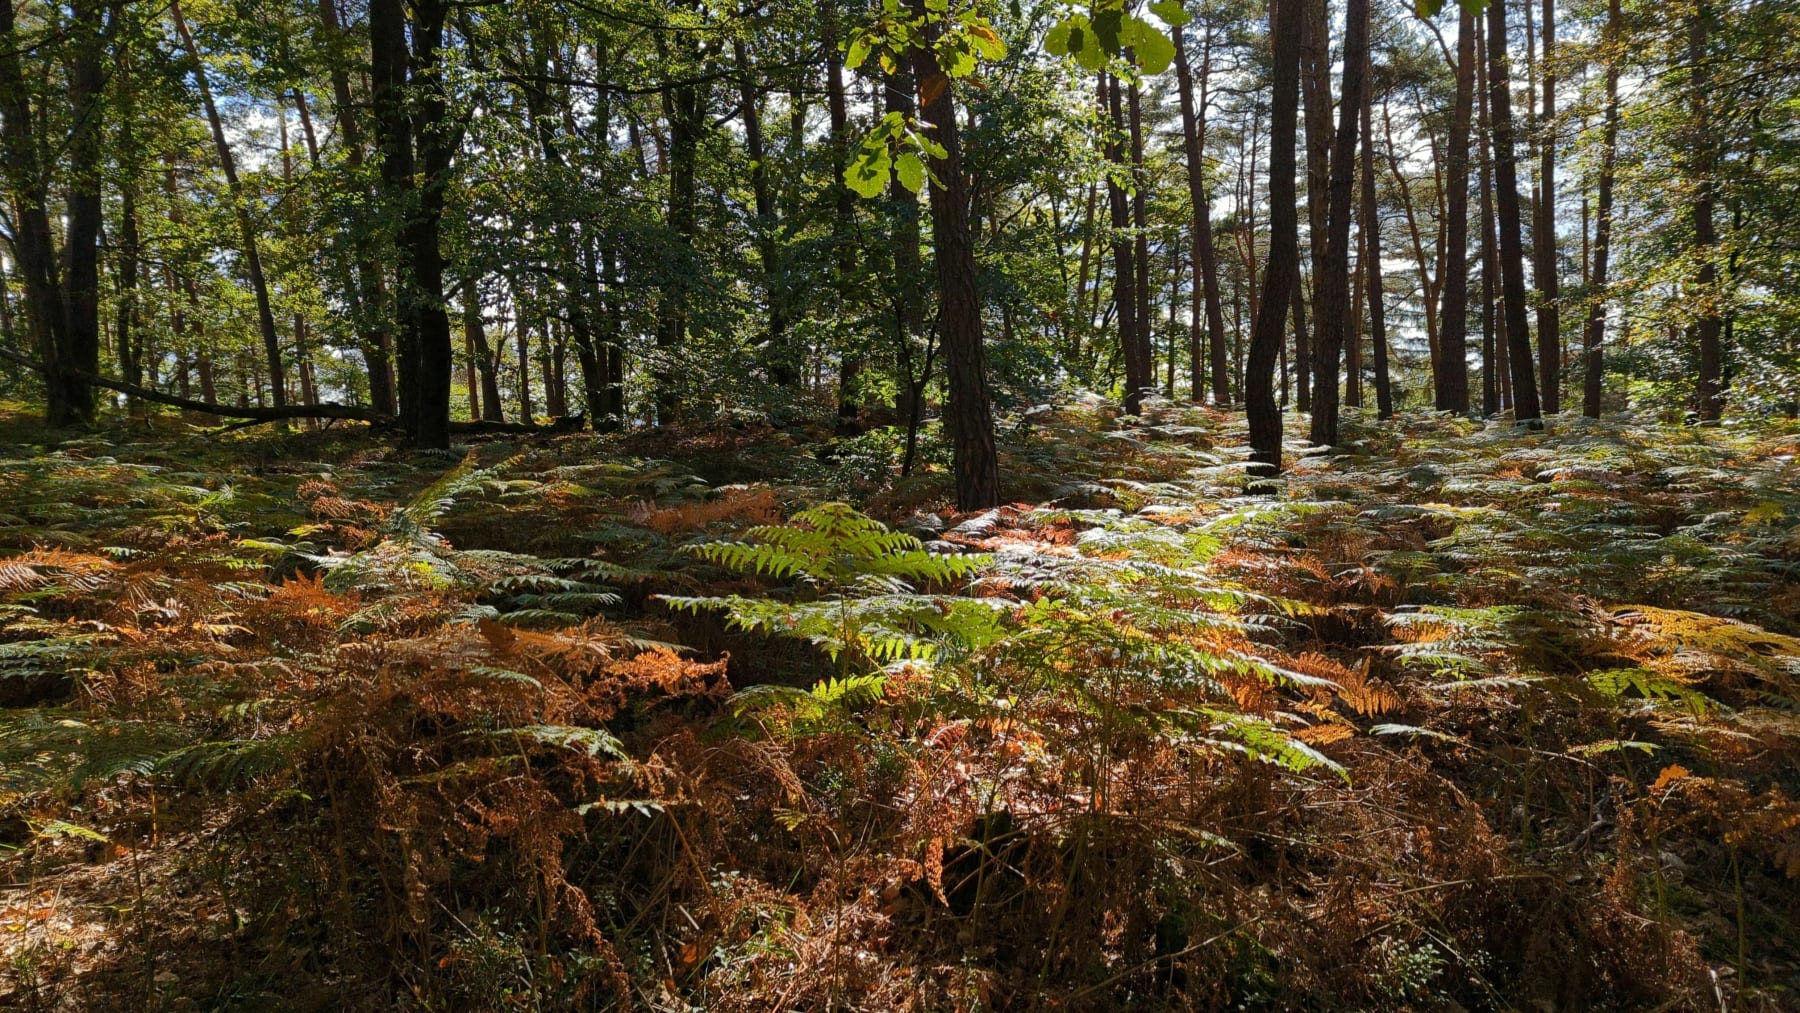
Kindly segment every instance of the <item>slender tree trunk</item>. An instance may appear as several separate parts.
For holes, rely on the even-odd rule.
[[[1434,378],[1435,407],[1440,411],[1464,414],[1470,409],[1467,371],[1468,219],[1470,179],[1470,140],[1474,87],[1475,41],[1474,18],[1467,10],[1459,7],[1455,101],[1448,147],[1448,181],[1447,210],[1442,272],[1442,309],[1439,315],[1439,349]],[[1484,348],[1484,371],[1489,360]]]
[[[487,337],[478,277],[472,273],[464,277],[462,300],[463,322],[466,342],[471,349],[471,356],[477,376],[471,381],[471,406],[480,413],[476,416],[484,421],[503,422],[503,408],[499,391],[495,357]]]
[[[987,509],[1001,502],[998,461],[986,373],[983,330],[972,240],[968,219],[968,199],[952,85],[940,69],[934,49],[922,46],[913,48],[911,56],[924,121],[931,123],[944,155],[932,158],[931,208],[939,298],[939,324],[949,383],[946,423],[951,435],[958,508],[964,510]],[[914,16],[926,17],[926,0],[910,0]]]
[[[1698,403],[1701,420],[1718,421],[1723,411],[1720,292],[1718,284],[1714,165],[1716,159],[1710,112],[1710,75],[1707,68],[1711,9],[1709,4],[1702,2],[1688,23],[1688,51],[1692,117],[1690,177],[1695,191],[1691,208],[1695,253],[1699,265],[1692,291],[1702,307],[1694,325],[1699,354]]]
[[[835,1],[824,6],[827,92],[832,162],[831,186],[834,197],[833,237],[836,248],[837,291],[846,293],[856,271],[855,218],[855,198],[844,181],[843,174],[848,165],[851,141],[843,67],[836,45],[838,11]],[[862,365],[861,351],[849,342],[839,351],[838,404],[836,428],[839,433],[851,433],[857,429],[860,410],[857,391]]]
[[[1479,254],[1482,277],[1482,302],[1480,315],[1483,337],[1483,415],[1490,417],[1510,408],[1509,372],[1504,342],[1497,340],[1496,313],[1498,263],[1496,257],[1497,243],[1492,196],[1491,146],[1485,141],[1490,132],[1487,79],[1485,64],[1485,18],[1476,18],[1476,110],[1478,121],[1475,136],[1482,139],[1478,146],[1478,209],[1480,217]]]
[[[138,281],[141,238],[139,229],[135,177],[122,178],[120,216],[121,224],[115,273],[117,292],[115,339],[121,376],[129,383],[140,386],[143,382],[144,369],[134,344],[138,309]],[[141,407],[135,399],[131,401],[134,413]]]
[[[262,338],[274,405],[279,408],[286,404],[285,375],[280,343],[260,254],[260,245],[248,195],[239,178],[236,161],[225,133],[201,55],[183,15],[179,0],[171,0],[169,11],[183,46],[193,66],[194,76],[210,128],[221,169],[226,181],[240,235],[246,270],[256,305],[258,329]]]
[[[529,341],[530,324],[527,313],[527,303],[524,292],[515,280],[514,287],[515,317],[515,340],[519,370],[518,392],[520,407],[519,421],[527,425],[535,424],[536,416],[533,403]]]
[[[1094,265],[1094,232],[1098,199],[1098,184],[1090,182],[1087,189],[1087,195],[1081,229],[1081,242],[1077,283],[1074,303],[1076,312],[1082,315],[1082,323],[1091,328],[1093,321],[1092,314],[1088,309],[1087,296],[1090,278]],[[1080,359],[1083,326],[1075,329],[1070,353],[1072,359]],[[895,91],[898,85],[890,83],[888,89],[890,95]],[[894,111],[891,102],[887,111]]]
[[[1339,120],[1331,157],[1331,183],[1327,227],[1325,269],[1314,285],[1323,289],[1322,310],[1315,314],[1318,342],[1310,439],[1316,444],[1329,446],[1338,444],[1339,373],[1341,353],[1352,322],[1349,317],[1349,239],[1353,204],[1357,132],[1360,111],[1364,100],[1368,48],[1369,0],[1347,0],[1343,80]]]
[[[739,107],[744,129],[745,152],[750,162],[750,177],[756,217],[753,226],[767,311],[763,345],[763,359],[770,379],[780,387],[794,387],[799,381],[798,362],[789,341],[785,290],[783,286],[777,230],[779,224],[768,166],[768,153],[764,142],[760,98],[743,39],[733,39],[733,53],[739,75]]]
[[[1139,302],[1136,291],[1138,275],[1135,262],[1135,247],[1130,234],[1131,217],[1129,197],[1117,178],[1124,164],[1121,139],[1125,133],[1120,87],[1116,77],[1102,73],[1101,84],[1108,113],[1105,157],[1114,170],[1108,177],[1108,186],[1114,267],[1113,291],[1119,342],[1125,365],[1125,388],[1123,408],[1127,416],[1140,414],[1144,369],[1137,358],[1139,354],[1137,313]]]
[[[49,208],[49,170],[38,154],[45,145],[20,58],[31,45],[18,35],[12,0],[0,0],[0,158],[12,199],[12,250],[21,279],[26,320],[37,346],[45,390],[47,424],[53,427],[91,424],[97,407],[92,384],[86,378],[99,372],[98,243],[101,222],[99,117],[98,106],[102,85],[100,4],[91,1],[74,3],[69,29],[76,40],[70,74],[69,100],[75,131],[64,149],[70,172],[63,223],[64,252],[59,266]]]
[[[1270,250],[1263,288],[1264,304],[1257,318],[1246,365],[1245,396],[1253,472],[1262,475],[1278,475],[1282,466],[1282,419],[1274,397],[1273,372],[1285,338],[1285,317],[1299,279],[1298,216],[1295,186],[1302,25],[1305,0],[1275,0],[1271,5],[1272,67],[1272,107],[1270,121]]]
[[[1135,278],[1133,289],[1136,305],[1134,317],[1137,325],[1134,341],[1136,350],[1135,358],[1139,372],[1135,387],[1142,392],[1154,391],[1155,385],[1154,352],[1152,338],[1152,308],[1146,191],[1150,182],[1145,172],[1141,101],[1138,85],[1134,80],[1127,88],[1131,169],[1133,183],[1131,199]]]
[[[1619,120],[1619,66],[1624,56],[1618,49],[1621,32],[1621,0],[1608,0],[1608,20],[1604,31],[1605,105],[1601,158],[1592,257],[1590,302],[1584,334],[1584,374],[1583,413],[1589,418],[1599,418],[1602,408],[1604,372],[1604,345],[1607,313],[1606,302],[1613,216],[1613,196]]]
[[[1210,78],[1211,41],[1203,49],[1200,101],[1194,109],[1193,140],[1189,155],[1190,187],[1197,172],[1201,186],[1195,208],[1194,238],[1196,278],[1201,282],[1207,331],[1207,350],[1214,404],[1222,408],[1230,403],[1228,356],[1216,250],[1211,217],[1211,195],[1204,187],[1204,150],[1207,89]],[[1181,92],[1192,101],[1189,88],[1184,85]],[[1192,350],[1197,364],[1200,357],[1199,348]],[[1200,388],[1195,387],[1195,400],[1201,400]]]
[[[1364,333],[1364,304],[1366,291],[1367,233],[1358,225],[1355,237],[1355,259],[1350,266],[1351,306],[1346,326],[1344,350],[1344,407],[1363,408],[1363,370],[1362,349]],[[1357,214],[1361,196],[1359,192],[1353,205],[1353,215]]]
[[[449,445],[448,423],[453,356],[448,315],[445,306],[440,235],[449,166],[459,139],[449,121],[447,100],[439,67],[447,4],[442,0],[413,0],[410,21],[403,0],[370,0],[372,102],[380,145],[384,191],[397,223],[396,299],[400,326],[399,361],[400,425],[414,447],[445,450]]]
[[[1320,281],[1325,272],[1327,223],[1330,197],[1330,170],[1334,128],[1331,120],[1332,102],[1329,79],[1330,54],[1329,49],[1328,0],[1304,0],[1301,53],[1302,95],[1305,131],[1308,244],[1312,279],[1311,308],[1315,325],[1324,318],[1323,291]],[[1312,391],[1316,356],[1311,342],[1303,354],[1297,348],[1296,365],[1301,371],[1299,406],[1304,413],[1313,411]]]
[[[657,358],[654,379],[657,424],[666,425],[678,420],[682,410],[678,362],[687,338],[688,314],[688,277],[694,269],[692,243],[697,231],[697,169],[698,147],[707,114],[705,93],[697,84],[671,82],[663,88],[662,96],[669,125],[667,225],[677,244],[677,252],[689,262],[672,265],[658,304],[656,336]],[[680,32],[680,44],[690,50],[693,44],[689,33]],[[698,62],[697,53],[688,52],[687,66]],[[691,73],[686,67],[678,73]]]
[[[924,392],[930,378],[933,356],[928,348],[920,374],[915,377],[913,369],[914,341],[922,339],[931,347],[932,342],[926,326],[919,196],[894,179],[889,184],[887,205],[889,214],[893,270],[893,290],[896,350],[901,382],[896,407],[908,426],[907,447],[901,473],[910,474],[918,427],[922,419]],[[915,110],[911,71],[899,66],[886,80],[884,91],[884,112],[911,118]],[[1095,187],[1089,186],[1089,225],[1091,229]],[[1089,240],[1084,239],[1084,258]]]
[[[369,381],[372,407],[379,413],[394,417],[398,409],[393,362],[393,339],[382,273],[366,230],[353,230],[350,241],[354,263],[354,287],[347,290],[352,300],[351,312]],[[365,160],[365,142],[350,84],[349,69],[355,57],[351,35],[341,24],[334,0],[317,0],[326,43],[331,48],[330,69],[334,108],[346,164],[354,175],[359,174]]]
[[[1372,123],[1372,88],[1366,88],[1362,107],[1361,190],[1363,212],[1362,231],[1366,237],[1364,255],[1372,359],[1378,418],[1387,419],[1394,415],[1385,324],[1384,287],[1379,208],[1377,201]]]
[[[1298,279],[1293,287],[1292,308],[1295,352],[1293,366],[1295,376],[1296,406],[1301,413],[1311,412],[1312,363],[1310,338],[1307,321],[1307,298],[1302,280]]]
[[[1521,214],[1514,148],[1510,64],[1507,54],[1505,0],[1490,0],[1488,11],[1488,81],[1499,232],[1499,259],[1504,330],[1511,370],[1512,400],[1516,420],[1541,426],[1542,413],[1532,363],[1532,349],[1526,310],[1527,294],[1524,279],[1524,258],[1521,230]]]
[[[1540,297],[1537,313],[1539,367],[1543,409],[1547,414],[1560,411],[1560,388],[1562,357],[1558,247],[1555,216],[1556,200],[1555,177],[1555,92],[1557,80],[1555,62],[1555,0],[1542,0],[1542,103],[1540,147],[1539,197],[1534,228],[1535,278]]]

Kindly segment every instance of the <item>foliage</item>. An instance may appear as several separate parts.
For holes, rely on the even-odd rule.
[[[1045,995],[1067,1005],[1363,1007],[1543,994],[1594,1007],[1711,1001],[1713,967],[1735,1003],[1777,1006],[1791,960],[1795,817],[1793,433],[1779,427],[1675,431],[1618,421],[1530,437],[1426,416],[1346,426],[1346,452],[1303,460],[1274,496],[1246,495],[1240,432],[1226,415],[1151,401],[1146,418],[1119,426],[1099,401],[1079,400],[1008,429],[1007,467],[1041,502],[958,516],[885,490],[857,509],[800,486],[714,485],[749,459],[774,474],[805,475],[806,451],[761,437],[671,448],[579,437],[480,446],[460,461],[388,457],[301,434],[191,452],[158,444],[64,449],[52,468],[15,453],[0,512],[23,518],[0,565],[0,651],[13,706],[0,714],[0,817],[8,874],[5,986],[25,1004],[61,991],[116,1008],[149,980],[200,1003],[329,987],[350,1008],[391,1008],[400,992],[441,1004],[583,1007],[654,993],[694,1006],[1023,1004]],[[253,475],[240,457],[300,442],[308,451]],[[57,947],[91,935],[113,950]]]

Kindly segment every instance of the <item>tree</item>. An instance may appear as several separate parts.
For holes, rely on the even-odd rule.
[[[11,246],[23,284],[25,315],[36,346],[45,395],[45,420],[51,427],[92,423],[96,407],[92,381],[99,372],[99,236],[102,223],[101,187],[103,55],[107,29],[99,0],[73,3],[67,25],[68,65],[67,109],[70,133],[65,137],[50,139],[47,110],[54,106],[48,94],[39,103],[25,74],[21,55],[35,46],[20,29],[12,0],[0,0],[0,152],[14,213]],[[40,155],[43,151],[67,150],[67,176],[60,257],[51,223],[51,170]]]
[[[1539,366],[1543,410],[1551,414],[1559,411],[1562,352],[1559,298],[1560,294],[1556,212],[1555,158],[1556,150],[1556,0],[1543,0],[1541,21],[1543,78],[1539,144],[1540,148],[1539,197],[1533,231],[1536,260],[1534,275],[1539,295],[1537,313]]]
[[[1350,265],[1349,246],[1357,152],[1357,129],[1367,85],[1369,0],[1347,0],[1343,81],[1340,99],[1340,117],[1333,143],[1327,229],[1323,274],[1313,282],[1324,292],[1316,318],[1317,343],[1314,378],[1313,411],[1310,439],[1316,444],[1330,446],[1338,442],[1339,378],[1342,352],[1350,324]],[[1276,167],[1271,155],[1271,172]]]
[[[1691,107],[1690,161],[1688,171],[1694,194],[1690,209],[1693,233],[1693,256],[1698,265],[1691,294],[1699,307],[1694,326],[1699,356],[1697,399],[1701,420],[1716,421],[1722,416],[1724,400],[1722,378],[1720,294],[1718,290],[1717,241],[1715,218],[1715,155],[1710,95],[1711,83],[1708,67],[1711,7],[1702,1],[1688,20],[1687,64]]]
[[[236,162],[215,101],[202,56],[177,0],[171,0],[169,12],[182,44],[188,55],[213,139],[220,168],[224,175],[238,228],[245,268],[255,301],[258,331],[262,339],[273,404],[277,409],[286,405],[285,372],[279,335],[276,327],[268,283],[265,276],[257,227],[251,213],[250,199],[239,177]]]
[[[1302,0],[1275,0],[1271,5],[1271,72],[1272,106],[1269,155],[1270,245],[1262,292],[1262,302],[1253,330],[1245,374],[1245,404],[1249,421],[1252,473],[1269,477],[1282,469],[1282,418],[1274,397],[1273,373],[1285,336],[1286,311],[1293,299],[1299,276],[1298,219],[1295,184],[1299,94]]]
[[[1211,365],[1213,401],[1221,407],[1229,401],[1226,337],[1210,203],[1211,195],[1206,184],[1205,137],[1211,58],[1211,29],[1203,34],[1198,98],[1194,93],[1195,83],[1188,59],[1186,32],[1178,36],[1175,60],[1189,195],[1195,213],[1190,232],[1192,276],[1198,281],[1193,287],[1190,352],[1192,398],[1197,402],[1203,400],[1206,365]]]
[[[1448,142],[1447,206],[1442,263],[1442,307],[1439,316],[1439,349],[1434,372],[1435,407],[1440,411],[1466,413],[1470,408],[1467,367],[1468,288],[1469,284],[1468,229],[1471,124],[1475,79],[1475,17],[1465,8],[1459,7],[1455,77],[1455,104]]]
[[[1361,193],[1362,219],[1360,229],[1366,240],[1361,264],[1365,273],[1365,288],[1368,306],[1378,417],[1383,419],[1391,418],[1394,413],[1387,334],[1385,324],[1385,289],[1382,262],[1379,207],[1377,194],[1372,123],[1373,87],[1365,87],[1361,112]],[[1372,69],[1366,72],[1372,77]]]
[[[1520,204],[1514,152],[1510,64],[1507,54],[1505,0],[1489,0],[1487,11],[1487,49],[1495,198],[1499,237],[1497,256],[1499,263],[1503,333],[1510,365],[1513,410],[1517,421],[1541,425],[1542,414],[1532,363],[1532,349],[1526,310]]]
[[[1605,107],[1592,260],[1590,303],[1584,329],[1584,375],[1583,414],[1598,419],[1602,408],[1605,357],[1604,350],[1607,311],[1606,294],[1612,242],[1613,206],[1619,122],[1619,75],[1623,54],[1617,51],[1620,35],[1620,0],[1608,0],[1608,15],[1604,38],[1606,45],[1604,79]]]
[[[939,31],[933,26],[911,48],[910,57],[923,120],[932,125],[936,147],[930,157],[932,231],[939,302],[939,327],[949,386],[946,423],[952,440],[957,504],[962,511],[990,508],[1001,501],[998,461],[987,381],[983,329],[972,238],[968,220],[968,194],[952,84],[929,41]],[[912,0],[912,11],[917,18],[927,19],[926,0]]]
[[[384,210],[395,233],[396,304],[401,333],[398,345],[400,424],[411,444],[424,450],[449,448],[449,410],[453,357],[449,319],[444,300],[444,261],[439,242],[450,163],[459,145],[459,127],[449,116],[440,57],[449,5],[438,0],[415,0],[409,13],[403,0],[370,0],[372,102],[383,185]]]

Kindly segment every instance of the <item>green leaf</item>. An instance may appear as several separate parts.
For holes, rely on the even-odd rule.
[[[1117,56],[1122,50],[1124,44],[1121,37],[1125,16],[1121,10],[1097,11],[1091,20],[1092,29],[1101,49],[1109,56]]]
[[[954,79],[964,78],[974,73],[978,65],[975,52],[967,38],[948,39],[939,46],[938,57],[940,66],[947,75]]]
[[[1416,11],[1420,17],[1428,19],[1436,16],[1446,6],[1446,0],[1417,0]],[[1488,0],[1457,0],[1463,10],[1472,16],[1478,16],[1486,9]]]
[[[914,194],[920,193],[925,179],[925,169],[922,161],[916,153],[908,151],[901,154],[895,162],[895,173],[901,185]]]
[[[865,62],[872,49],[871,39],[867,35],[858,37],[850,43],[845,64],[848,69],[857,69]]]
[[[1178,28],[1190,23],[1192,19],[1179,0],[1159,0],[1148,5],[1148,9],[1160,19],[1172,28]]]
[[[846,168],[844,178],[846,185],[853,191],[866,198],[878,197],[888,184],[892,165],[891,157],[885,144],[873,145],[865,143],[857,159]]]
[[[996,61],[1004,58],[1007,51],[1004,43],[993,29],[985,23],[970,25],[968,33],[976,50],[983,58]]]
[[[1146,74],[1159,74],[1167,70],[1175,56],[1174,44],[1167,35],[1150,23],[1135,17],[1128,17],[1124,22],[1121,38],[1132,48],[1136,62]]]

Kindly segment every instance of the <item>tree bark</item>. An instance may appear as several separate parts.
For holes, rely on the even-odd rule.
[[[404,0],[370,0],[372,101],[379,143],[384,196],[397,223],[396,300],[400,329],[398,374],[401,426],[411,444],[422,449],[447,449],[453,355],[448,314],[445,308],[440,234],[448,171],[458,140],[450,122],[439,64],[448,5],[442,0],[413,0],[410,20]]]
[[[1607,312],[1606,301],[1613,217],[1613,196],[1619,120],[1619,66],[1624,56],[1618,49],[1622,18],[1620,0],[1608,0],[1608,21],[1603,32],[1605,69],[1605,109],[1594,235],[1591,256],[1590,303],[1584,333],[1584,369],[1583,414],[1597,419],[1602,411],[1604,369],[1604,344]]]
[[[1134,338],[1135,356],[1128,357],[1128,362],[1135,358],[1139,373],[1134,388],[1141,393],[1152,391],[1156,387],[1152,325],[1151,268],[1148,236],[1147,195],[1149,180],[1145,173],[1141,97],[1137,81],[1132,81],[1126,90],[1128,111],[1132,185],[1131,206],[1135,278],[1133,292],[1136,303],[1134,316],[1136,327]]]
[[[662,91],[665,114],[669,124],[667,224],[681,256],[665,277],[658,306],[655,340],[658,355],[653,374],[657,424],[666,426],[679,418],[683,408],[677,362],[686,343],[689,308],[689,275],[694,269],[692,243],[697,231],[697,166],[698,146],[706,115],[703,89],[693,83],[669,82]],[[685,48],[693,45],[685,31],[679,41]]]
[[[46,399],[45,421],[52,427],[91,424],[97,407],[90,378],[98,373],[98,242],[101,217],[97,102],[102,84],[100,6],[95,2],[75,3],[70,30],[75,39],[69,94],[75,133],[66,146],[70,175],[65,209],[63,262],[59,266],[49,206],[49,169],[38,156],[46,145],[19,55],[28,48],[18,35],[12,0],[0,0],[0,159],[12,198],[13,230],[11,246],[21,280],[26,321],[37,349]]]
[[[1695,326],[1699,357],[1698,397],[1699,415],[1703,421],[1718,421],[1723,412],[1722,361],[1720,342],[1722,319],[1719,306],[1714,168],[1716,159],[1710,112],[1710,77],[1707,68],[1710,21],[1712,17],[1710,5],[1702,2],[1689,21],[1688,48],[1692,116],[1690,177],[1694,190],[1691,212],[1695,254],[1699,266],[1694,281],[1693,296],[1701,303]]]
[[[1135,247],[1130,234],[1131,216],[1128,194],[1117,178],[1125,170],[1121,141],[1125,127],[1119,83],[1112,75],[1102,72],[1100,81],[1107,113],[1105,156],[1109,166],[1108,191],[1114,266],[1113,291],[1119,346],[1125,366],[1123,409],[1126,415],[1138,415],[1141,410],[1144,369],[1139,361],[1137,278]]]
[[[1324,270],[1314,283],[1322,292],[1319,312],[1315,313],[1318,342],[1310,439],[1314,444],[1332,446],[1338,443],[1339,375],[1341,354],[1350,326],[1349,234],[1353,208],[1357,131],[1367,80],[1369,0],[1347,0],[1343,79],[1339,120],[1331,157],[1331,179]]]
[[[1206,185],[1205,138],[1211,55],[1210,29],[1204,37],[1199,81],[1200,97],[1194,96],[1195,83],[1187,52],[1187,29],[1177,30],[1175,64],[1181,113],[1186,173],[1193,216],[1190,238],[1190,266],[1193,276],[1189,350],[1191,397],[1197,404],[1205,400],[1208,355],[1216,353],[1214,365],[1214,400],[1221,403],[1217,382],[1225,356],[1224,321],[1210,215],[1210,194]]]
[[[1468,282],[1468,220],[1470,177],[1470,137],[1474,93],[1475,35],[1474,16],[1459,6],[1455,95],[1452,124],[1448,144],[1448,194],[1442,271],[1442,307],[1439,317],[1439,349],[1434,376],[1435,408],[1440,411],[1465,414],[1470,408],[1467,369]]]
[[[1361,119],[1361,199],[1363,215],[1361,229],[1366,238],[1364,246],[1365,286],[1369,318],[1372,359],[1378,418],[1389,419],[1394,413],[1390,378],[1386,332],[1379,207],[1377,201],[1372,123],[1373,87],[1365,88]]]
[[[1325,274],[1327,222],[1329,205],[1331,153],[1333,140],[1332,103],[1329,80],[1329,45],[1328,0],[1304,0],[1301,52],[1303,113],[1305,126],[1308,245],[1312,278],[1311,306],[1314,323],[1322,327],[1324,291],[1319,281]],[[1313,411],[1313,375],[1316,341],[1310,341],[1304,352],[1296,347],[1295,365],[1300,374],[1298,404],[1301,412]]]
[[[1562,355],[1558,250],[1555,215],[1555,90],[1556,86],[1555,49],[1555,0],[1542,0],[1542,110],[1541,114],[1539,192],[1534,229],[1535,277],[1540,299],[1537,311],[1539,368],[1543,410],[1547,413],[1559,412]]]
[[[836,249],[837,292],[847,292],[856,268],[855,222],[855,199],[842,176],[848,164],[851,140],[842,63],[836,45],[838,12],[835,2],[824,6],[827,97],[832,172],[829,184],[834,198],[833,239]],[[853,346],[857,338],[851,337],[840,351],[836,432],[847,434],[856,431],[860,409],[856,392],[862,366],[861,350]]]
[[[258,329],[262,339],[274,404],[278,408],[286,405],[285,370],[268,287],[260,255],[260,244],[249,198],[240,180],[235,158],[225,133],[202,57],[183,14],[179,0],[171,0],[169,11],[179,37],[193,67],[193,72],[230,197],[244,255],[245,267],[256,305]]]
[[[1489,0],[1487,42],[1489,103],[1492,132],[1494,175],[1499,231],[1499,260],[1504,331],[1510,365],[1513,407],[1516,420],[1541,426],[1542,412],[1532,362],[1532,348],[1526,312],[1527,294],[1524,279],[1524,256],[1522,244],[1520,199],[1517,183],[1511,96],[1510,63],[1507,54],[1507,35],[1504,0]]]
[[[370,401],[377,411],[392,416],[398,412],[393,369],[393,341],[381,268],[365,230],[353,230],[349,241],[354,262],[354,287],[347,287],[352,316],[370,385]],[[365,143],[351,88],[348,68],[353,58],[349,33],[341,24],[334,0],[317,0],[326,43],[332,51],[329,57],[334,109],[345,160],[354,175],[359,172],[365,161]]]
[[[498,383],[496,359],[486,333],[484,313],[480,295],[479,278],[471,274],[464,277],[462,298],[464,330],[467,342],[472,346],[474,363],[478,379],[474,385],[479,389],[480,420],[490,422],[504,422],[504,416]]]
[[[762,359],[770,380],[779,386],[791,388],[798,384],[800,376],[798,357],[790,346],[781,252],[776,233],[779,224],[768,167],[768,154],[764,140],[759,92],[752,75],[752,66],[743,39],[733,39],[733,53],[739,76],[739,114],[743,124],[746,155],[748,159],[755,213],[753,227],[767,314],[762,345]]]
[[[968,195],[952,88],[931,47],[915,47],[910,53],[924,120],[932,125],[945,157],[932,159],[931,209],[939,299],[939,324],[949,383],[946,423],[951,435],[957,504],[961,510],[987,509],[1001,502],[998,461],[985,366],[984,339],[975,262],[968,218]],[[914,16],[926,16],[925,0],[910,0]]]
[[[1256,318],[1246,364],[1245,401],[1250,434],[1252,475],[1277,475],[1282,469],[1282,418],[1274,397],[1273,372],[1285,339],[1285,317],[1299,279],[1298,218],[1295,181],[1299,94],[1301,27],[1304,0],[1276,0],[1271,4],[1272,68],[1272,101],[1269,150],[1270,248],[1262,293],[1263,305]]]

